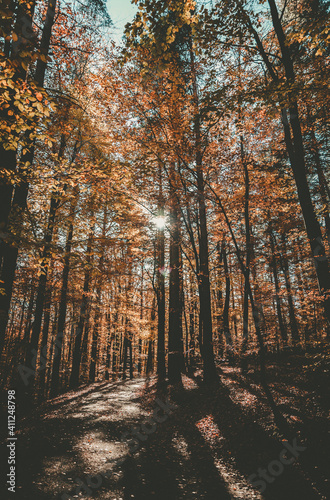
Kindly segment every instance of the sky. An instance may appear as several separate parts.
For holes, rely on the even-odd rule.
[[[120,41],[123,33],[124,27],[126,23],[131,21],[133,18],[137,9],[136,5],[132,5],[130,0],[108,0],[107,5],[108,11],[113,23],[113,38],[118,42]]]

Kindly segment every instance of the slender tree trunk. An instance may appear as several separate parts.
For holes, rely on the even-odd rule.
[[[30,348],[37,351],[39,342],[41,326],[42,322],[43,310],[47,280],[47,276],[49,268],[51,250],[50,248],[53,237],[53,235],[55,224],[56,210],[58,203],[56,198],[52,197],[47,228],[44,240],[44,249],[42,253],[42,259],[37,293],[34,320],[32,328],[32,334]]]
[[[243,167],[245,191],[244,200],[245,238],[246,252],[245,267],[244,284],[243,307],[243,340],[241,348],[241,358],[242,356],[241,365],[242,371],[244,374],[247,370],[247,361],[245,356],[248,344],[249,336],[249,305],[248,282],[250,278],[251,244],[251,234],[249,208],[250,188],[248,165],[246,161],[244,147],[243,137],[241,134],[240,139],[240,144],[241,162]]]
[[[24,296],[21,312],[21,314],[18,331],[18,336],[20,340],[22,337],[22,333],[24,321],[25,310],[26,302],[26,296]]]
[[[182,270],[180,254],[180,224],[178,202],[176,194],[174,164],[171,165],[170,184],[170,265],[169,298],[169,322],[168,345],[168,375],[170,384],[177,384],[181,383],[182,351],[182,300],[180,291]]]
[[[132,339],[129,339],[129,343],[128,345],[129,349],[129,353],[130,369],[130,378],[132,381],[134,373],[133,360],[132,342]]]
[[[118,335],[115,330],[114,335],[113,345],[112,356],[112,378],[114,381],[117,377],[117,367],[118,347]],[[116,311],[114,319],[114,327],[116,327],[118,320],[118,314]]]
[[[74,192],[75,197],[71,204],[69,219],[69,227],[65,249],[63,270],[62,279],[62,284],[59,307],[59,316],[57,330],[58,337],[62,336],[64,340],[64,335],[66,319],[67,305],[67,297],[68,283],[70,268],[70,261],[72,244],[73,234],[73,227],[74,215],[77,202],[76,195],[78,193]],[[52,370],[51,391],[51,397],[57,395],[60,387],[60,367],[62,352],[62,341],[58,348],[58,355],[54,358]]]
[[[127,376],[126,374],[127,366],[127,361],[128,347],[129,341],[126,335],[127,333],[126,331],[124,336],[123,353],[123,368],[122,379],[125,380],[126,380]]]
[[[150,317],[151,323],[151,335],[148,342],[148,350],[146,368],[146,375],[148,378],[153,371],[153,361],[154,331],[154,327],[156,307],[155,298],[154,296],[153,298]]]
[[[96,309],[95,311],[94,322],[92,340],[91,357],[89,369],[89,382],[95,382],[97,375],[97,367],[99,348],[100,328],[100,324],[101,314],[99,301],[101,300],[101,291],[99,286],[96,294],[97,300]]]
[[[189,372],[194,369],[195,353],[195,340],[196,308],[196,301],[192,297],[192,280],[190,280],[190,290],[189,313],[189,342],[188,347],[189,345],[188,370]]]
[[[144,277],[144,260],[142,260],[141,269],[141,281],[140,302],[140,313],[141,327],[140,331],[142,329],[143,311],[143,297]],[[140,334],[138,341],[138,352],[139,356],[138,361],[138,374],[141,375],[142,371],[142,339]]]
[[[225,347],[225,339],[223,329],[223,312],[224,300],[222,287],[223,287],[222,279],[223,279],[222,273],[223,259],[221,245],[219,240],[217,246],[217,285],[215,293],[216,305],[215,317],[217,328],[217,340],[218,352],[223,358]]]
[[[111,352],[114,339],[114,335],[112,335],[111,328],[112,327],[111,322],[111,313],[109,312],[106,317],[107,327],[107,336],[106,353],[106,357],[105,376],[105,380],[110,380],[111,360]],[[111,297],[110,301],[112,298],[112,292]]]
[[[206,218],[206,211],[204,193],[204,183],[202,170],[199,167],[198,174],[199,213],[200,227],[199,256],[200,258],[199,288],[200,300],[200,317],[202,328],[202,343],[203,365],[204,379],[206,383],[212,383],[218,379],[214,360],[212,323],[211,304],[210,282],[209,277],[208,236]]]
[[[225,280],[225,298],[223,310],[223,330],[226,341],[227,350],[231,356],[232,352],[233,344],[229,324],[229,318],[230,296],[230,287],[231,289],[230,278],[227,256],[225,238],[222,243],[222,248],[221,250],[222,254],[222,258],[224,266]]]
[[[42,338],[41,345],[43,349],[46,349],[47,355],[45,356],[46,360],[49,360],[44,370],[40,371],[39,386],[39,390],[40,398],[43,399],[46,385],[46,375],[47,371],[46,369],[47,365],[50,365],[50,349],[48,349],[49,339],[49,331],[51,315],[51,309],[52,289],[52,285],[47,287],[44,308],[44,319],[42,331]],[[53,281],[50,279],[50,283]]]
[[[164,274],[165,262],[165,243],[164,228],[160,228],[157,230],[156,243],[156,276],[157,282],[156,286],[157,294],[158,322],[158,331],[157,354],[157,369],[158,381],[162,383],[165,379],[166,375],[165,352],[165,278]],[[164,204],[162,194],[160,191],[159,202],[158,216],[163,217],[164,215]]]
[[[275,246],[274,237],[270,223],[268,229],[271,254],[271,266],[273,273],[275,288],[275,299],[278,319],[279,325],[280,334],[284,345],[287,345],[288,339],[286,326],[283,318],[281,301],[280,294],[280,289],[278,275],[277,265],[276,261]]]
[[[87,339],[88,337],[88,304],[89,300],[88,295],[90,289],[91,273],[92,247],[94,236],[94,226],[90,229],[89,233],[86,252],[86,265],[85,269],[83,291],[78,324],[75,334],[75,338],[73,350],[72,364],[72,368],[69,385],[71,389],[79,386],[79,378],[81,366],[82,354],[82,339],[83,333],[87,331]]]
[[[286,249],[286,245],[285,236],[286,235],[282,234],[282,253],[280,256],[280,264],[282,271],[284,275],[286,286],[289,311],[289,315],[291,335],[293,343],[299,342],[299,332],[296,317],[293,301],[290,278],[289,274],[288,259]]]
[[[198,212],[200,229],[199,236],[199,265],[198,282],[200,305],[200,333],[202,336],[202,342],[200,345],[202,349],[204,381],[208,384],[217,381],[218,379],[214,358],[213,342],[212,319],[211,297],[209,273],[209,261],[208,238],[205,196],[205,185],[202,160],[203,160],[200,125],[198,92],[194,56],[192,48],[192,41],[190,37],[190,59],[192,78],[192,86],[195,109],[194,124],[196,159],[197,192],[198,200]]]
[[[34,305],[35,297],[35,288],[32,279],[31,286],[31,291],[29,299],[28,307],[26,317],[24,332],[23,340],[23,344],[25,352],[28,350],[28,346],[29,346],[32,318],[33,309]]]
[[[92,340],[91,358],[89,372],[89,381],[94,382],[97,376],[97,365],[99,349],[100,334],[101,330],[100,326],[101,320],[101,298],[102,290],[103,272],[105,253],[106,234],[107,214],[106,199],[103,214],[102,241],[101,254],[100,256],[98,270],[99,268],[100,275],[97,279],[96,302]]]
[[[149,377],[153,370],[153,340],[151,339],[149,339],[148,344],[148,350],[146,368],[146,375]]]

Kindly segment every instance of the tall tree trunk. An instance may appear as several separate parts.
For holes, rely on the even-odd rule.
[[[271,266],[273,273],[275,288],[275,299],[278,319],[279,325],[280,334],[284,345],[288,345],[287,344],[288,339],[286,326],[283,318],[281,301],[280,294],[280,289],[278,275],[277,265],[276,260],[275,247],[274,236],[272,230],[270,222],[269,224],[268,231],[269,235],[269,239],[271,252]]]
[[[36,301],[34,320],[32,328],[32,335],[30,345],[30,349],[35,349],[37,352],[39,342],[41,326],[42,322],[43,310],[47,280],[47,278],[49,267],[51,251],[51,245],[55,225],[56,209],[58,205],[58,202],[56,198],[52,197],[51,202],[48,223],[44,239],[44,248],[42,252],[42,258]]]
[[[7,236],[1,241],[0,248],[0,253],[2,266],[0,280],[0,357],[3,349],[10,305],[17,261],[18,251],[18,246],[13,240],[12,236]],[[26,203],[28,192],[28,187],[27,174],[22,174],[22,182],[16,187],[13,201],[10,207],[13,189],[11,183],[1,184],[0,193],[0,230],[6,233],[9,214],[12,219],[21,226],[22,224],[21,217],[26,207]],[[40,44],[40,51],[44,56],[48,55],[50,43],[52,28],[54,21],[56,5],[56,0],[49,0],[47,11]],[[4,166],[6,170],[16,171],[16,151],[6,151],[3,156],[0,150],[0,157],[5,161]],[[38,86],[42,87],[44,83],[45,72],[47,63],[38,58],[36,67],[35,80]],[[27,161],[32,165],[34,157],[34,140],[30,144],[26,145],[27,153],[23,155],[22,162],[26,163]],[[34,10],[34,3],[33,1],[30,13],[23,13],[25,23],[27,19],[32,19]],[[2,166],[0,162],[0,171]]]
[[[156,279],[157,281],[156,286],[157,298],[158,320],[158,329],[157,352],[157,370],[158,380],[161,384],[165,379],[166,375],[165,352],[165,275],[165,243],[164,228],[160,228],[157,230],[156,241]],[[159,200],[158,217],[164,217],[164,203],[162,193],[160,190]]]
[[[134,372],[133,361],[133,356],[132,343],[133,345],[132,339],[129,339],[129,351],[130,369],[130,378],[132,381]]]
[[[42,257],[36,301],[34,320],[32,328],[32,333],[30,345],[30,350],[34,350],[38,352],[39,341],[42,322],[44,301],[50,260],[51,256],[51,247],[55,226],[56,214],[59,203],[59,199],[57,193],[53,192],[51,197],[49,213],[47,226],[44,239],[44,247],[42,253]],[[65,145],[65,139],[63,134],[61,138],[60,149],[58,155],[59,160],[63,157]],[[28,363],[29,352],[26,361]]]
[[[35,291],[36,293],[35,287],[32,279],[31,285],[31,289],[28,306],[24,330],[23,342],[22,342],[24,350],[24,358],[25,360],[27,350],[28,350],[30,338],[32,320],[32,316],[35,299]]]
[[[210,282],[209,275],[208,235],[206,217],[206,210],[204,192],[204,184],[203,173],[199,164],[198,173],[198,186],[199,208],[200,232],[199,250],[200,264],[200,272],[198,277],[199,283],[200,317],[202,328],[202,345],[203,365],[204,379],[206,383],[212,383],[218,378],[214,360],[212,323],[211,304]]]
[[[96,302],[94,321],[94,325],[92,339],[92,344],[90,365],[89,370],[89,381],[94,382],[97,377],[97,367],[99,346],[100,336],[101,328],[100,330],[101,314],[101,297],[102,291],[103,271],[105,255],[106,234],[107,214],[107,199],[105,199],[104,204],[102,230],[101,251],[98,268],[100,274],[97,279]]]
[[[84,281],[82,297],[80,309],[79,319],[75,336],[72,361],[72,368],[69,385],[71,389],[79,386],[79,378],[81,366],[82,354],[82,338],[83,334],[87,329],[87,338],[88,336],[88,304],[89,300],[88,296],[90,288],[91,274],[92,246],[94,237],[94,225],[90,228],[86,251],[86,263],[84,277]]]
[[[194,369],[195,359],[195,349],[196,345],[195,338],[196,313],[197,306],[195,298],[193,298],[192,278],[190,274],[190,289],[189,312],[189,345],[188,343],[189,351],[189,357],[188,370],[189,372]]]
[[[74,191],[74,198],[71,204],[69,218],[69,226],[64,257],[61,292],[59,306],[59,314],[57,330],[57,336],[64,338],[65,325],[66,321],[67,303],[67,297],[68,283],[70,268],[70,262],[73,234],[73,230],[74,218],[78,194],[76,188]],[[62,352],[62,340],[59,344],[57,356],[54,357],[52,372],[51,388],[50,392],[52,397],[58,394],[60,386],[60,367]]]
[[[140,331],[142,330],[143,310],[143,297],[144,277],[144,260],[142,260],[141,267],[141,281],[140,302],[140,314],[141,326]],[[138,361],[138,374],[141,375],[142,371],[142,342],[141,333],[138,340],[138,356],[139,354]]]
[[[118,376],[118,361],[120,361],[120,349],[118,329],[119,329],[119,316],[120,298],[121,286],[119,280],[118,286],[118,290],[116,293],[115,306],[115,310],[113,322],[114,338],[113,342],[112,359],[112,380],[116,380]]]
[[[22,332],[23,328],[25,311],[26,301],[26,297],[24,294],[23,302],[21,310],[21,315],[19,323],[18,332],[18,337],[21,341],[22,336]]]
[[[150,315],[151,323],[151,337],[149,338],[148,345],[148,350],[146,368],[146,372],[147,378],[152,373],[153,369],[153,346],[154,342],[153,338],[154,334],[154,329],[155,315],[156,317],[155,310],[156,310],[155,297],[153,297],[153,300],[151,310],[151,317]]]
[[[115,330],[114,335],[113,345],[112,356],[112,378],[114,381],[117,377],[117,368],[118,348],[118,335]],[[116,325],[118,320],[118,314],[116,311],[114,319],[114,325]]]
[[[224,303],[223,290],[222,291],[223,286],[222,279],[223,279],[222,272],[222,268],[223,264],[222,259],[221,243],[218,240],[217,247],[217,284],[216,288],[215,293],[216,306],[215,317],[217,328],[217,341],[218,353],[223,358],[225,347],[225,340],[223,330],[223,307]]]
[[[44,310],[44,319],[42,331],[42,339],[41,344],[43,352],[46,350],[45,357],[47,361],[49,361],[45,367],[45,369],[40,372],[39,381],[39,391],[40,399],[44,398],[45,389],[46,385],[46,381],[47,365],[50,365],[50,360],[49,353],[50,349],[48,349],[49,339],[49,331],[51,315],[52,286],[51,283],[47,288],[45,299]],[[50,283],[53,281],[51,276]]]
[[[330,322],[330,275],[329,262],[326,256],[324,243],[322,237],[322,232],[313,205],[307,179],[302,135],[297,102],[296,97],[289,92],[289,120],[286,108],[282,107],[281,114],[285,143],[291,167],[296,185],[299,203],[301,207],[302,213],[316,271],[317,279],[319,290],[324,302],[324,313],[329,326]],[[268,0],[274,30],[278,39],[282,57],[281,58],[285,75],[288,85],[293,87],[295,82],[295,76],[293,62],[289,45],[284,32],[278,12],[275,0]],[[279,84],[279,78],[264,48],[261,40],[258,34],[252,25],[250,18],[245,13],[245,17],[249,29],[255,39],[258,50],[268,70],[271,77],[276,84]]]
[[[148,350],[146,368],[146,375],[149,377],[153,370],[153,340],[151,339],[149,339],[148,344]]]
[[[229,324],[229,318],[230,296],[230,287],[231,289],[230,281],[230,277],[227,256],[226,245],[225,238],[222,243],[222,247],[221,251],[222,253],[222,258],[224,266],[225,280],[225,298],[223,310],[223,331],[226,341],[227,347],[227,351],[231,356],[232,352],[233,344]]]
[[[106,357],[105,376],[105,380],[110,380],[111,360],[111,352],[114,339],[114,335],[112,335],[111,328],[112,327],[111,322],[111,313],[109,312],[106,317],[107,327],[107,332],[106,353]],[[112,295],[111,293],[111,297],[112,299]]]
[[[330,323],[330,275],[329,262],[326,256],[324,243],[322,237],[322,232],[313,205],[307,179],[302,135],[297,101],[293,95],[290,95],[289,114],[289,122],[288,120],[286,110],[282,109],[282,119],[286,146],[290,162],[297,188],[298,198],[302,211],[306,229],[315,266],[320,293],[323,298],[325,315],[329,325]],[[278,39],[282,55],[282,61],[287,81],[289,85],[293,85],[295,81],[295,76],[292,57],[290,52],[290,48],[287,42],[279,16],[275,0],[268,0],[270,8],[273,26]]]
[[[286,244],[285,235],[283,232],[282,237],[282,249],[280,257],[280,264],[282,271],[284,275],[286,286],[289,311],[289,315],[291,335],[293,343],[299,342],[299,333],[293,301],[290,278],[289,274],[288,259],[286,249]]]
[[[178,201],[176,193],[176,189],[174,165],[171,165],[170,179],[170,269],[169,292],[169,322],[168,345],[168,375],[170,384],[177,384],[181,383],[182,351],[182,298],[180,294],[182,270],[180,251],[180,223]]]
[[[32,23],[35,7],[35,2],[16,2],[12,0],[3,0],[1,8],[6,12],[6,16],[2,18],[1,25],[1,36],[5,37],[3,45],[6,66],[15,70],[12,78],[15,83],[26,80],[27,75],[25,58],[31,56],[35,49],[35,35],[32,28]],[[4,258],[8,257],[11,237],[8,233],[8,224],[11,207],[13,191],[13,183],[11,177],[15,172],[17,168],[17,149],[12,144],[10,149],[6,149],[3,140],[0,144],[0,269],[2,268]],[[15,98],[15,90],[9,87],[10,105],[13,106]],[[2,108],[0,111],[0,117],[6,121],[8,118],[8,109]],[[14,41],[10,36],[12,30],[16,35],[18,40]],[[9,283],[3,282],[4,289],[8,294],[8,289]],[[20,137],[18,133],[11,132],[16,140]],[[7,321],[6,318],[1,318],[1,321]],[[1,349],[4,347],[0,344]]]
[[[189,42],[190,44],[190,60],[192,79],[192,87],[194,103],[194,127],[196,158],[197,193],[198,201],[198,212],[200,229],[199,236],[199,265],[198,282],[200,306],[200,333],[202,336],[202,342],[201,346],[202,350],[204,382],[208,383],[217,382],[218,378],[214,359],[213,340],[211,299],[209,271],[209,259],[208,238],[206,208],[205,197],[205,185],[203,169],[203,158],[201,138],[198,91],[194,55],[192,47],[192,40],[190,36]]]
[[[95,312],[93,330],[92,339],[91,356],[89,370],[89,382],[95,382],[98,374],[97,371],[97,366],[99,350],[100,326],[101,312],[100,308],[101,292],[101,288],[99,284],[96,295],[96,300],[97,300]]]
[[[124,336],[123,351],[123,368],[122,379],[125,380],[126,380],[127,377],[126,373],[127,367],[127,361],[128,347],[129,341],[127,337],[127,333],[126,331]]]
[[[248,344],[249,336],[249,303],[248,282],[250,279],[251,244],[251,233],[249,209],[250,190],[249,173],[247,163],[245,156],[243,135],[240,135],[240,146],[241,162],[243,167],[245,191],[244,198],[244,210],[245,232],[246,255],[245,262],[244,288],[243,307],[243,340],[241,348],[241,358],[242,356],[241,365],[242,371],[244,374],[247,370],[247,361],[245,356]]]

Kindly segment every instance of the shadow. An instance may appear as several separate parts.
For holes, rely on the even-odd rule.
[[[197,499],[224,500],[244,499],[287,500],[312,500],[321,498],[312,483],[322,484],[328,463],[326,444],[321,442],[322,433],[312,421],[305,422],[304,433],[307,437],[306,448],[294,465],[287,465],[282,474],[269,484],[261,496],[249,485],[247,478],[279,457],[284,445],[276,437],[271,435],[272,421],[266,421],[267,427],[256,416],[232,401],[229,389],[222,384],[210,390],[202,384],[193,389],[176,392],[175,397],[178,407],[148,438],[133,455],[127,455],[128,448],[116,455],[121,443],[122,433],[146,420],[148,411],[155,407],[154,398],[159,394],[155,385],[142,378],[97,385],[81,394],[72,393],[70,397],[61,401],[50,401],[48,406],[43,407],[42,415],[36,416],[19,436],[17,452],[18,489],[15,498],[25,500],[61,499],[61,495],[65,493],[73,497],[76,493],[75,479],[79,478],[86,483],[87,476],[110,472],[97,488],[92,488],[91,497],[100,500],[119,498],[145,500],[155,498],[163,500]],[[211,421],[215,431],[208,437],[208,429],[200,426],[206,419]],[[313,471],[315,463],[323,463],[319,472]],[[152,398],[145,404],[146,395],[152,388]],[[121,466],[117,464],[119,455],[126,457]],[[316,462],[317,449],[323,450]],[[313,437],[318,436],[313,444]]]

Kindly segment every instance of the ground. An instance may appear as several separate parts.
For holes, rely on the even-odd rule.
[[[17,436],[17,489],[15,497],[8,493],[5,497],[26,500],[82,498],[82,493],[90,493],[91,497],[100,500],[196,499],[232,500],[236,499],[309,500],[330,498],[329,477],[329,447],[328,409],[324,397],[318,390],[306,389],[306,380],[301,373],[294,380],[291,375],[297,372],[296,367],[289,364],[280,373],[273,367],[269,368],[271,376],[270,383],[275,399],[303,450],[292,464],[286,464],[277,476],[269,476],[271,481],[261,494],[247,479],[278,459],[284,447],[282,435],[277,431],[261,387],[252,376],[242,377],[238,369],[223,364],[219,387],[205,388],[197,372],[194,377],[185,376],[182,390],[162,392],[156,391],[155,378],[98,383],[70,392],[43,404],[26,418],[21,415]],[[171,409],[143,441],[139,441],[137,450],[130,452],[129,443],[121,437],[133,427],[145,423],[158,405],[154,398],[166,403],[168,393],[172,402]]]

